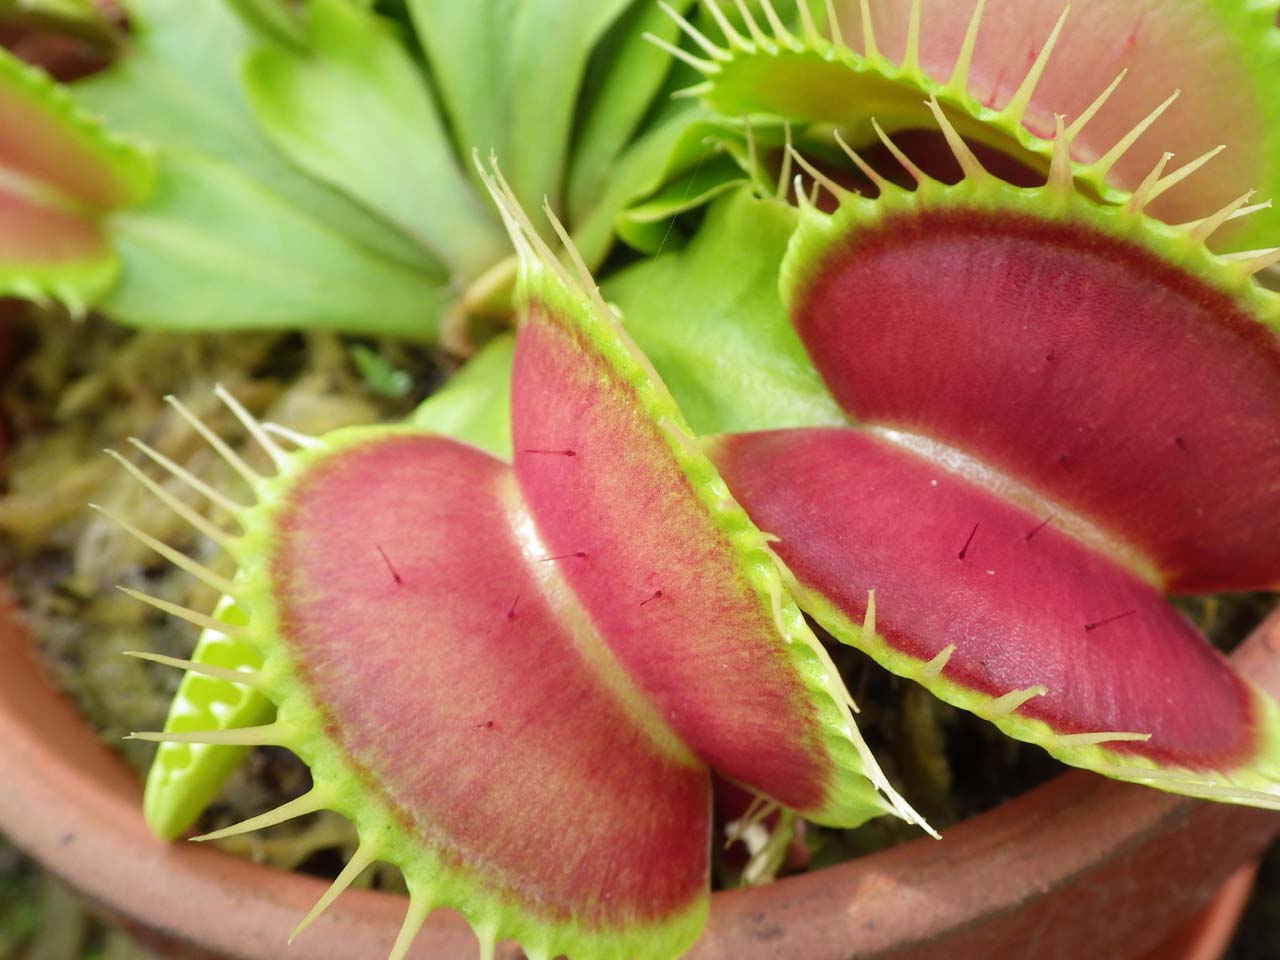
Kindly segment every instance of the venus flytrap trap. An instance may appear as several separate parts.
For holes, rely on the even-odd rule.
[[[151,190],[152,160],[141,149],[106,130],[45,74],[0,49],[0,106],[5,134],[0,145],[0,256],[0,294],[61,303],[78,316],[113,284],[120,270],[104,221],[112,211],[139,202]]]
[[[38,118],[55,149],[121,189],[107,201],[31,184],[28,144],[10,150],[0,188],[72,234],[97,237],[89,269],[70,258],[41,275],[23,261],[9,292],[100,306],[130,324],[194,328],[325,327],[464,343],[469,314],[517,312],[519,319],[404,423],[305,436],[257,421],[219,390],[276,469],[263,475],[179,404],[174,406],[247,483],[249,502],[217,490],[139,440],[138,452],[218,508],[214,523],[126,460],[129,473],[235,561],[234,573],[200,564],[120,517],[123,528],[223,598],[210,612],[133,594],[203,630],[190,660],[134,653],[185,672],[159,745],[144,801],[148,823],[165,838],[184,832],[251,744],[288,746],[312,769],[311,793],[207,838],[234,835],[328,808],[354,822],[360,846],[302,928],[375,860],[400,868],[411,899],[392,957],[403,956],[435,906],[459,909],[490,956],[498,938],[517,938],[531,957],[674,958],[699,935],[707,909],[712,772],[755,795],[732,833],[753,840],[752,875],[777,868],[793,820],[848,827],[887,813],[930,829],[888,783],[854,723],[848,691],[803,615],[900,676],[1079,767],[1193,796],[1280,808],[1278,707],[1234,673],[1165,600],[1165,594],[1276,587],[1280,576],[1275,475],[1280,466],[1280,302],[1252,281],[1280,252],[1237,250],[1273,216],[1246,186],[1275,187],[1275,117],[1254,102],[1208,114],[1198,93],[1184,163],[1140,158],[1176,107],[1149,72],[1152,37],[1218,38],[1182,63],[1187,88],[1238,52],[1249,94],[1276,60],[1275,4],[1185,3],[1185,25],[1148,27],[1123,4],[1104,30],[1098,4],[949,7],[922,2],[593,4],[531,0],[497,30],[502,4],[131,0],[129,49],[113,69],[75,88],[77,98],[148,144],[153,157],[105,138],[29,71],[0,71],[0,94]],[[593,280],[616,238],[654,257]],[[465,160],[476,146],[501,152],[512,178]],[[1211,178],[1219,130],[1243,159]],[[546,196],[548,217],[534,225],[521,208]]]
[[[812,171],[839,202],[831,215],[802,200],[799,222],[780,270],[783,301],[796,332],[850,425],[727,435],[709,443],[714,460],[755,521],[777,534],[801,606],[834,634],[949,702],[991,720],[1009,735],[1039,744],[1067,763],[1189,795],[1280,808],[1280,715],[1273,700],[1239,679],[1164,599],[1163,594],[1274,588],[1280,578],[1274,477],[1280,463],[1280,299],[1251,278],[1280,252],[1217,256],[1204,243],[1248,198],[1186,225],[1166,226],[1143,210],[1162,182],[1162,162],[1124,204],[1106,205],[1083,195],[1071,176],[1069,142],[1061,121],[1047,183],[1017,188],[988,174],[935,101],[929,105],[966,178],[950,186],[911,170],[912,191],[881,179],[873,202]]]
[[[1155,125],[1162,148],[1188,155],[1150,200],[1155,216],[1172,221],[1226,203],[1251,186],[1269,196],[1280,183],[1280,133],[1267,83],[1280,63],[1280,30],[1275,28],[1276,3],[1244,4],[1206,0],[1166,10],[1129,11],[1125,4],[1081,3],[1069,19],[1066,4],[977,1],[973,5],[865,0],[826,3],[824,19],[800,5],[800,26],[789,28],[765,0],[759,18],[744,10],[745,27],[736,26],[723,14],[719,0],[704,0],[717,28],[711,37],[673,9],[670,14],[698,51],[697,56],[654,37],[654,41],[702,73],[703,80],[682,92],[725,116],[780,116],[794,123],[834,125],[854,147],[894,150],[897,142],[912,145],[915,159],[933,176],[957,176],[951,154],[940,146],[925,105],[932,97],[981,158],[1006,178],[1028,186],[1047,170],[1054,146],[1054,114],[1068,115],[1073,175],[1091,195],[1116,203],[1138,188],[1158,156],[1138,146],[1138,139]],[[1275,213],[1233,222],[1222,231],[1231,249],[1239,249],[1265,235]],[[1154,50],[1176,33],[1209,38],[1187,61],[1171,64],[1161,49],[1157,71]],[[1229,142],[1233,153],[1213,178],[1199,177],[1189,188],[1161,199],[1160,194],[1197,170]],[[1239,77],[1233,88],[1246,93],[1207,99],[1206,88],[1224,83],[1225,74]],[[1168,87],[1185,83],[1190,100],[1169,114],[1180,122],[1157,124],[1183,93]],[[1079,81],[1084,72],[1107,85],[1099,91]],[[901,183],[901,169],[890,161],[884,168]],[[884,130],[893,138],[883,148],[875,142]],[[1039,42],[1025,49],[1026,36],[1037,36]]]
[[[1094,118],[1072,130],[1072,157],[1085,164],[1104,156],[1132,126],[1177,87],[1180,99],[1127,155],[1116,160],[1107,176],[1108,183],[1133,192],[1166,150],[1184,162],[1226,144],[1212,171],[1151,204],[1151,215],[1168,222],[1184,221],[1224,205],[1251,187],[1264,198],[1274,198],[1280,181],[1280,108],[1272,91],[1280,64],[1279,4],[1274,0],[1158,0],[1140,5],[1119,0],[1072,0],[1069,23],[1058,39],[1050,65],[1025,103],[1021,122],[1044,138],[1052,138],[1055,114],[1084,117],[1099,84],[1123,71],[1124,79]],[[917,58],[923,72],[938,79],[951,75],[971,20],[971,3],[925,0],[919,5],[901,0],[835,0],[834,7],[849,47],[866,52],[864,23],[869,23],[879,52],[897,53],[914,30],[919,35]],[[983,0],[983,31],[967,63],[967,90],[976,101],[990,106],[1011,102],[1024,68],[1036,55],[1035,41],[1048,36],[1064,7],[1062,0]],[[1246,220],[1232,221],[1214,239],[1215,249],[1235,250],[1263,244],[1278,234],[1280,207]]]
[[[511,393],[511,461],[415,426],[356,428],[313,439],[293,435],[291,451],[221,392],[278,468],[275,477],[260,476],[205,427],[197,426],[255,492],[252,505],[223,500],[243,534],[214,529],[171,497],[161,498],[227,548],[238,566],[231,581],[133,530],[162,555],[224,593],[243,617],[218,619],[138,594],[138,598],[255,650],[260,667],[238,670],[202,662],[157,658],[214,680],[246,687],[276,704],[276,718],[259,726],[137,734],[170,744],[288,746],[309,764],[315,785],[306,796],[213,837],[256,829],[311,811],[333,808],[354,822],[361,838],[357,852],[303,926],[374,860],[398,865],[410,890],[410,910],[392,956],[402,957],[430,909],[449,905],[468,917],[488,957],[497,938],[515,937],[532,957],[674,957],[701,930],[707,903],[710,768],[814,822],[849,827],[889,812],[928,828],[890,786],[858,734],[842,682],[785,588],[789,576],[697,445],[669,394],[619,326],[571,246],[572,274],[533,228],[496,169],[485,176],[521,259]]]

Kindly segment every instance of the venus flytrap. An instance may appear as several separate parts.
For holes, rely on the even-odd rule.
[[[1166,150],[1175,153],[1180,164],[1226,144],[1211,171],[1151,204],[1151,215],[1167,222],[1184,221],[1224,205],[1248,189],[1257,188],[1260,199],[1273,199],[1280,184],[1280,108],[1272,91],[1280,64],[1279,4],[1274,0],[1159,0],[1140,4],[1117,0],[1072,0],[1069,21],[1058,39],[1051,62],[1023,107],[1022,123],[1045,138],[1052,137],[1055,113],[1079,118],[1098,92],[1092,86],[1124,71],[1124,79],[1092,120],[1070,131],[1073,157],[1085,164],[1097,160],[1175,87],[1181,90],[1179,100],[1107,174],[1108,183],[1133,192]],[[974,5],[943,0],[837,0],[832,4],[849,48],[864,52],[864,11],[879,50],[894,55],[904,47],[914,19],[919,22],[917,59],[925,73],[938,78],[951,75]],[[967,65],[967,89],[978,102],[992,106],[1010,102],[1037,47],[1027,45],[1049,35],[1065,4],[1060,0],[983,0],[984,27]],[[1212,239],[1215,250],[1238,250],[1264,244],[1278,233],[1280,208],[1229,223]]]
[[[1165,602],[1164,594],[1276,587],[1280,568],[1274,482],[1280,463],[1280,309],[1251,276],[1280,257],[1273,249],[1217,256],[1205,245],[1226,234],[1235,248],[1270,213],[1230,175],[1204,184],[1216,144],[1181,164],[1133,160],[1174,100],[1109,68],[1066,120],[1052,95],[1099,37],[1052,9],[1034,47],[989,72],[992,2],[956,17],[923,3],[663,4],[528,2],[524,17],[495,25],[502,4],[131,0],[131,48],[114,69],[78,87],[77,97],[152,146],[158,167],[95,133],[30,73],[0,72],[3,95],[35,103],[54,149],[121,188],[107,200],[59,194],[37,212],[96,240],[90,269],[70,258],[41,275],[24,261],[9,292],[58,296],[140,325],[329,327],[429,339],[462,333],[472,309],[519,313],[514,335],[496,339],[406,423],[304,437],[255,420],[222,393],[277,470],[262,475],[193,417],[192,424],[247,482],[250,501],[213,489],[140,442],[139,452],[216,504],[229,526],[213,525],[127,463],[132,474],[236,560],[234,576],[201,565],[121,521],[144,542],[224,596],[209,613],[139,596],[205,631],[189,661],[137,654],[188,671],[161,741],[146,794],[146,818],[165,837],[183,833],[247,745],[282,744],[311,766],[314,790],[219,837],[330,808],[354,821],[360,848],[303,926],[374,860],[401,868],[411,903],[392,956],[403,956],[432,908],[460,909],[489,955],[497,938],[516,937],[531,957],[676,957],[698,936],[706,911],[711,771],[757,794],[742,829],[771,812],[841,827],[889,813],[928,829],[878,769],[852,719],[850,696],[803,614],[901,676],[1078,766],[1183,794],[1280,807],[1277,705],[1237,676]],[[1274,63],[1274,32],[1244,29],[1270,0],[1229,21],[1252,71]],[[593,280],[616,236],[653,257]],[[11,201],[49,198],[10,149]],[[513,179],[466,161],[474,147],[500,149]],[[673,218],[708,208],[687,247]],[[1267,158],[1275,123],[1242,139]],[[549,216],[535,226],[521,208],[547,196]],[[1200,218],[1175,227],[1152,217],[1187,208]],[[675,103],[652,104],[663,85],[689,88]]]
[[[276,476],[262,477],[212,434],[207,436],[253,490],[253,504],[228,504],[243,534],[211,531],[237,562],[231,583],[156,542],[149,546],[225,592],[244,620],[219,620],[151,598],[138,598],[253,648],[262,666],[237,672],[205,662],[167,661],[213,680],[245,686],[276,704],[276,718],[259,726],[138,734],[170,744],[287,746],[310,765],[315,787],[303,798],[216,836],[262,827],[312,810],[335,809],[353,821],[362,840],[356,854],[304,926],[368,864],[379,859],[400,866],[410,891],[409,915],[392,956],[402,956],[430,908],[450,905],[470,919],[487,957],[496,939],[514,937],[534,957],[672,957],[689,945],[701,929],[707,902],[710,769],[815,822],[848,827],[888,812],[926,826],[888,783],[857,732],[843,684],[785,588],[789,576],[703,454],[663,385],[620,327],[583,267],[570,273],[527,220],[498,171],[484,174],[520,256],[520,319],[512,357],[511,461],[410,425],[348,429],[316,439],[293,436],[293,450],[222,394],[277,467]]]
[[[1188,225],[1168,226],[1143,213],[1162,181],[1162,163],[1122,205],[1106,205],[1084,195],[1071,177],[1069,139],[1061,123],[1046,184],[1017,188],[987,173],[935,101],[929,105],[966,178],[951,186],[913,172],[912,191],[883,180],[875,202],[822,179],[839,204],[830,215],[803,201],[780,273],[785,311],[848,425],[726,435],[709,443],[715,461],[754,519],[780,537],[775,548],[794,574],[796,598],[826,629],[947,701],[991,720],[1011,736],[1039,744],[1067,763],[1176,792],[1268,807],[1280,807],[1280,714],[1271,699],[1242,681],[1163,598],[1163,594],[1275,588],[1280,579],[1275,477],[1280,460],[1280,297],[1257,286],[1252,274],[1280,258],[1276,251],[1214,256],[1204,243],[1248,201],[1247,195]]]

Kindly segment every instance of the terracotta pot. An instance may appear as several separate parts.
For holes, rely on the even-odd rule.
[[[1250,863],[1239,869],[1226,881],[1213,898],[1192,920],[1177,931],[1156,949],[1144,956],[1142,960],[1219,960],[1230,943],[1251,895],[1258,870],[1258,863]]]
[[[923,839],[865,858],[761,888],[716,894],[708,930],[690,955],[698,960],[798,957],[807,960],[895,960],[1140,958],[1174,934],[1161,957],[1209,958],[1220,952],[1226,934],[1178,931],[1242,865],[1255,860],[1280,827],[1275,813],[1185,799],[1073,771],[949,832],[941,842]],[[0,620],[0,829],[50,869],[120,916],[160,937],[197,948],[199,955],[263,960],[286,956],[285,937],[326,885],[317,878],[280,872],[195,844],[164,844],[150,837],[140,818],[140,790],[136,779],[44,678],[10,606],[2,607]],[[387,954],[406,903],[393,895],[351,890],[298,941],[293,954],[315,960],[367,960]],[[1252,635],[1234,656],[1235,665],[1274,694],[1280,694],[1280,609]],[[411,956],[439,960],[474,960],[476,943],[459,916],[443,911],[433,916]],[[1238,889],[1225,928],[1244,897]]]

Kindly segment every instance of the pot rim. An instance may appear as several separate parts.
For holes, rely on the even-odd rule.
[[[1162,839],[1176,835],[1191,865],[1163,906],[1170,923],[1112,939],[1132,946],[1131,956],[1154,947],[1243,863],[1255,858],[1280,827],[1275,813],[1196,801],[1074,770],[951,829],[941,842],[924,838],[872,855],[761,887],[715,893],[707,931],[689,955],[697,960],[743,960],[751,956],[864,957],[925,957],[940,944],[987,941],[991,929],[1020,944],[1051,894],[1074,899],[1117,871],[1134,881],[1128,861],[1161,849]],[[0,828],[20,847],[105,907],[164,935],[231,957],[255,960],[280,956],[287,934],[328,885],[322,878],[278,871],[198,844],[167,844],[152,837],[141,818],[140,785],[117,754],[110,750],[44,676],[8,596],[0,603],[0,768],[8,772],[0,786]],[[351,889],[301,936],[299,950],[315,960],[343,960],[387,955],[407,904],[399,895]],[[1231,657],[1235,666],[1274,695],[1280,693],[1280,606]],[[411,956],[474,958],[477,942],[460,916],[443,909],[432,914]],[[1101,925],[1080,914],[1068,924],[1095,947],[1116,928],[1114,918]],[[1149,915],[1133,926],[1151,928]],[[1040,948],[1035,957],[1059,956]]]

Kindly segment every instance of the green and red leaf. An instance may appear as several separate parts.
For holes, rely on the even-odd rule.
[[[1271,700],[1242,682],[1162,597],[1165,592],[1275,588],[1280,572],[1280,299],[1251,280],[1260,260],[1213,256],[1203,242],[1233,206],[1188,227],[1168,227],[1141,213],[1150,191],[1116,207],[1087,200],[1072,189],[1062,143],[1046,186],[1018,189],[987,174],[944,122],[967,179],[951,187],[923,177],[913,192],[883,183],[877,202],[840,190],[834,216],[806,206],[782,267],[784,302],[808,354],[852,426],[721,438],[716,462],[757,523],[780,538],[777,550],[797,578],[800,603],[837,636],[868,651],[891,669],[1077,765],[1179,792],[1265,806],[1280,806],[1280,712]],[[858,627],[876,590],[879,631]]]
[[[289,435],[302,449],[288,453],[223,393],[281,469],[266,480],[221,448],[258,495],[249,508],[225,503],[246,533],[224,539],[239,568],[230,584],[191,560],[181,565],[227,593],[247,622],[216,620],[154,600],[161,607],[252,645],[262,665],[234,674],[207,662],[173,663],[260,691],[277,706],[275,719],[260,729],[173,729],[146,737],[175,743],[280,744],[297,752],[311,768],[315,787],[303,798],[221,834],[251,829],[324,807],[353,819],[361,844],[318,912],[372,860],[388,860],[403,871],[412,903],[393,956],[399,960],[432,907],[451,906],[468,917],[487,951],[498,938],[515,937],[532,957],[672,958],[688,947],[701,929],[708,903],[711,770],[824,824],[850,825],[890,812],[923,824],[887,783],[853,724],[846,690],[785,587],[787,574],[692,438],[678,410],[586,276],[572,277],[524,218],[506,184],[488,181],[521,256],[519,321],[511,386],[512,464],[482,450],[411,425],[340,430],[317,440]],[[457,404],[431,413],[442,424],[469,422],[489,444],[493,428],[466,390]],[[479,397],[498,393],[504,377],[483,375]],[[508,353],[499,349],[487,368],[505,374]]]
[[[825,382],[846,413],[860,423],[897,431],[973,459],[991,486],[1016,503],[1050,503],[1061,527],[1105,547],[1141,576],[1174,593],[1273,588],[1280,583],[1280,297],[1257,286],[1244,263],[1211,257],[1190,233],[1136,218],[1131,210],[1073,202],[1056,211],[1053,193],[972,182],[947,189],[934,183],[872,203],[851,197],[832,219],[817,213],[804,219],[782,271],[789,314]]]
[[[777,551],[798,580],[797,599],[834,635],[866,651],[894,673],[914,679],[944,700],[991,720],[1010,736],[1039,744],[1067,763],[1181,792],[1280,806],[1277,710],[1269,698],[1241,679],[1154,587],[1106,555],[1058,528],[1054,517],[1030,513],[986,486],[871,430],[831,428],[734,435],[715,442],[715,461],[755,521],[778,535]],[[873,626],[863,627],[870,597],[874,596]]]
[[[888,785],[853,724],[842,682],[785,589],[784,575],[765,539],[730,495],[709,460],[699,451],[678,407],[585,273],[575,280],[540,240],[507,194],[503,210],[523,261],[518,295],[526,307],[517,341],[512,390],[512,427],[515,474],[541,542],[621,667],[679,739],[717,771],[819,822],[851,825],[893,809],[908,819],[920,821]]]
[[[1275,2],[1242,3],[1230,0],[1075,0],[1049,67],[1029,99],[1023,123],[1043,137],[1052,137],[1055,113],[1077,118],[1097,93],[1082,77],[1104,82],[1124,71],[1125,77],[1105,106],[1074,138],[1072,155],[1085,164],[1097,160],[1176,87],[1182,92],[1179,101],[1115,166],[1110,178],[1118,186],[1134,191],[1165,150],[1187,162],[1225,143],[1228,148],[1215,163],[1213,175],[1198,175],[1183,189],[1152,202],[1152,214],[1171,223],[1190,219],[1206,209],[1222,206],[1253,187],[1267,200],[1280,192],[1280,108],[1272,90],[1280,62],[1280,33]],[[1065,6],[1060,0],[986,0],[980,41],[974,47],[968,73],[968,89],[980,103],[992,105],[1008,103],[1022,78],[1020,67],[1036,55],[1033,38],[1047,37]],[[922,4],[918,54],[922,68],[934,77],[950,76],[975,4],[927,0]],[[912,0],[870,0],[869,9],[877,44],[893,54],[903,49],[909,32]],[[1219,239],[1236,249],[1262,245],[1280,229],[1280,207],[1228,225]],[[836,7],[846,37],[853,48],[864,50],[859,0],[842,0]]]
[[[698,933],[707,906],[709,776],[704,766],[676,740],[658,733],[648,707],[618,688],[599,637],[566,608],[552,567],[532,551],[516,516],[519,498],[508,466],[487,454],[443,438],[366,430],[314,455],[275,511],[269,559],[280,646],[326,734],[311,761],[318,784],[341,782],[353,795],[335,797],[332,805],[353,818],[376,856],[399,864],[415,896],[461,909],[484,936],[514,936],[537,954],[614,957],[672,957]],[[339,775],[320,758],[332,748],[344,768]],[[385,817],[385,832],[370,826]]]
[[[31,298],[54,297],[78,312],[103,295],[113,282],[119,267],[102,222],[111,211],[137,203],[148,191],[151,178],[150,160],[138,150],[109,134],[44,73],[0,49],[0,292]]]

